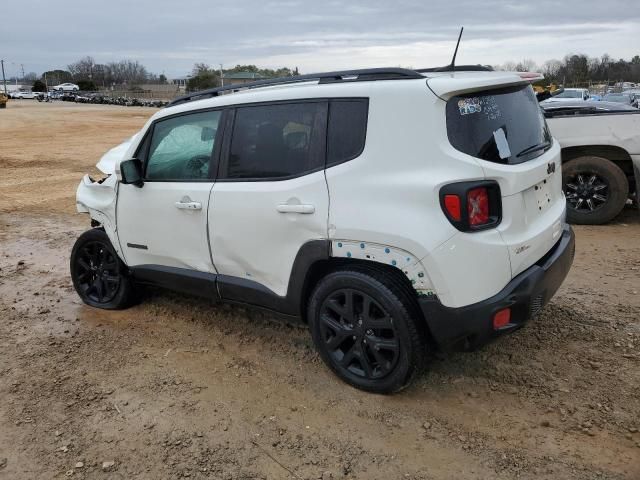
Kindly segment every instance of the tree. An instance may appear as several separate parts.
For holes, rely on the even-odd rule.
[[[158,82],[161,84],[167,84],[167,76],[166,78],[165,74],[160,74],[158,77]]]
[[[86,56],[72,64],[68,65],[68,69],[71,73],[76,81],[83,80],[92,79],[95,65],[96,65],[94,59],[90,56]]]
[[[93,91],[97,90],[96,84],[91,80],[80,80],[76,83],[81,91]]]
[[[52,86],[72,81],[72,74],[68,71],[58,69],[54,70],[47,71],[42,74],[41,80],[46,82],[49,86]]]
[[[530,59],[524,59],[516,65],[515,70],[515,71],[522,72],[532,72],[538,70],[538,68],[534,61]]]
[[[545,61],[542,67],[541,71],[545,77],[549,81],[557,81],[559,72],[563,65],[561,61],[554,59]]]
[[[192,72],[193,76],[187,81],[187,90],[192,92],[219,86],[221,84],[218,73],[206,64],[202,63],[198,63],[194,65]]]
[[[32,91],[35,92],[46,92],[47,90],[45,83],[40,80],[35,80],[33,83]]]
[[[116,84],[124,84],[133,85],[143,83],[147,80],[148,73],[145,67],[137,61],[127,60],[120,60],[122,61],[108,63],[106,66],[106,79],[107,83]]]

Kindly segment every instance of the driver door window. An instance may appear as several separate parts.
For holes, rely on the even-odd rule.
[[[206,180],[210,179],[211,159],[222,111],[208,111],[174,117],[158,122],[154,127],[146,162],[145,181],[191,181]]]

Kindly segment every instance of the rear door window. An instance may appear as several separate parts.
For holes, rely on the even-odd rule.
[[[327,102],[302,102],[238,107],[236,111],[230,148],[226,163],[223,167],[219,179],[243,179],[260,180],[279,179],[301,175],[322,169],[325,161],[325,132],[327,113]]]
[[[463,153],[488,161],[506,164],[515,164],[530,160],[542,154],[551,147],[552,138],[531,85],[472,93],[453,97],[447,102],[446,117],[448,137],[452,146]]]

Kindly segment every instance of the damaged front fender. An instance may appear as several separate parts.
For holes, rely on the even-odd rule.
[[[79,185],[76,194],[76,207],[78,212],[83,213],[88,213],[91,218],[102,225],[119,257],[124,261],[124,257],[121,250],[117,236],[116,225],[116,209],[118,182],[115,175],[110,175],[100,181],[94,181],[89,175],[85,175]]]

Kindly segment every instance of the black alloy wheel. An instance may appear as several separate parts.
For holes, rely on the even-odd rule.
[[[566,198],[571,208],[578,212],[592,212],[604,206],[608,200],[609,196],[609,186],[607,181],[596,173],[584,171],[567,178],[566,185]]]
[[[393,319],[385,309],[369,295],[358,290],[345,288],[336,291],[322,302],[320,316],[320,331],[328,352],[338,367],[356,376],[371,380],[383,378],[391,372],[397,363],[400,349],[398,338]]]
[[[80,249],[75,259],[78,285],[87,297],[97,303],[108,303],[114,299],[120,286],[121,278],[118,272],[118,267],[117,258],[109,250],[104,243],[97,241],[92,241],[84,244]]]
[[[326,274],[314,288],[307,305],[307,318],[315,346],[325,364],[341,379],[354,387],[373,393],[394,393],[406,387],[425,362],[427,350],[427,334],[424,320],[411,285],[396,267],[372,264],[370,265],[359,263],[340,267]]]
[[[604,157],[585,156],[572,159],[563,164],[562,176],[563,188],[567,202],[567,219],[570,223],[581,224],[602,224],[610,221],[620,213],[628,199],[629,187],[629,182],[625,174],[619,165]]]
[[[108,236],[102,228],[94,228],[83,233],[76,241],[72,250],[70,261],[70,271],[74,287],[84,303],[94,307],[106,309],[120,309],[131,305],[135,299],[135,287],[127,268],[118,256],[110,241]]]

